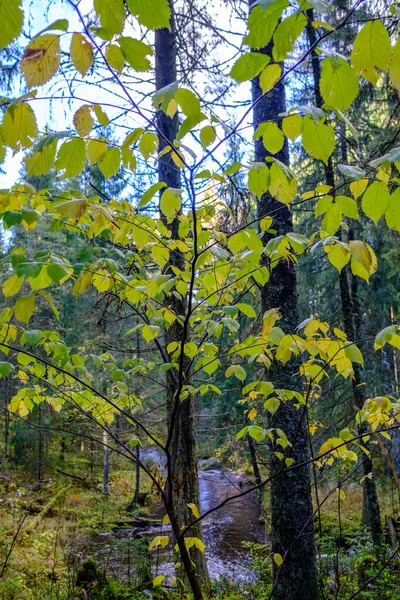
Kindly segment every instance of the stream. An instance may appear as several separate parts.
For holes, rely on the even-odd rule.
[[[250,562],[247,550],[242,547],[242,542],[267,543],[265,526],[260,519],[260,510],[256,493],[250,493],[245,496],[229,502],[217,511],[207,516],[203,522],[203,532],[209,573],[212,580],[222,577],[239,581],[248,581],[254,579],[254,574],[250,569]],[[252,485],[244,473],[236,473],[219,469],[199,471],[200,499],[201,514],[217,505],[228,497],[243,491]],[[135,538],[137,531],[125,528],[114,532],[91,536],[86,546],[104,565],[104,555],[107,555],[107,568],[116,576],[126,578],[126,569],[130,570],[130,565],[126,566],[126,560],[121,561],[121,553],[113,551],[114,541]],[[171,542],[165,549],[152,552],[153,569],[156,574],[163,574],[169,577],[174,576],[174,569],[171,561],[172,547]],[[170,525],[155,525],[141,530],[141,535],[151,539],[158,535],[170,535]],[[142,453],[142,460],[162,465],[156,449],[149,449]],[[161,518],[164,513],[160,503],[154,503],[150,508],[150,517]],[[203,461],[199,461],[200,468]]]

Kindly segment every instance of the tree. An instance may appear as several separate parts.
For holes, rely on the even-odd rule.
[[[70,85],[56,101],[70,101],[75,129],[44,136],[41,149],[26,157],[28,176],[42,176],[55,167],[60,181],[79,177],[88,164],[109,180],[123,168],[132,177],[140,155],[152,177],[151,157],[156,161],[160,181],[141,191],[140,198],[111,198],[78,189],[56,192],[21,182],[0,194],[1,217],[6,228],[22,225],[29,234],[48,218],[53,231],[75,232],[90,251],[78,264],[59,252],[30,252],[30,248],[14,248],[9,254],[9,276],[1,285],[6,302],[0,313],[0,345],[4,354],[0,374],[5,377],[13,373],[18,386],[8,409],[22,418],[46,402],[57,412],[71,406],[92,425],[108,435],[117,452],[147,473],[163,502],[184,571],[196,600],[203,600],[201,560],[193,565],[192,552],[204,552],[204,543],[197,532],[205,514],[200,514],[192,407],[197,394],[221,394],[219,375],[240,385],[249,423],[237,433],[237,440],[269,441],[272,467],[262,481],[219,502],[206,515],[262,486],[270,485],[273,530],[274,594],[275,598],[318,597],[309,468],[329,466],[339,459],[347,471],[358,470],[363,464],[365,433],[347,427],[326,440],[315,455],[310,457],[306,419],[311,397],[334,375],[340,381],[356,378],[356,369],[363,361],[361,350],[341,329],[312,315],[299,325],[295,265],[303,255],[319,251],[339,271],[349,262],[353,274],[367,281],[376,272],[377,260],[372,247],[361,238],[344,242],[337,234],[344,215],[358,213],[357,199],[365,217],[376,223],[383,216],[391,229],[398,232],[397,149],[393,148],[366,165],[343,165],[353,197],[337,203],[324,187],[317,186],[296,198],[297,182],[288,165],[287,140],[299,139],[310,160],[327,163],[334,150],[337,138],[332,124],[357,96],[361,77],[376,84],[379,71],[388,72],[395,88],[400,86],[397,70],[398,40],[393,50],[388,31],[378,17],[366,21],[355,39],[350,64],[340,57],[326,64],[321,74],[321,93],[326,105],[285,108],[283,84],[307,58],[308,50],[288,68],[284,66],[307,22],[303,12],[288,12],[286,1],[257,2],[250,14],[245,42],[251,49],[233,63],[229,77],[239,83],[253,81],[253,100],[232,129],[202,106],[194,91],[174,83],[174,30],[169,31],[172,6],[165,0],[146,2],[113,0],[113,5],[95,0],[94,7],[99,27],[91,27],[91,17],[70,1],[80,29],[60,20],[30,40],[19,66],[31,91],[7,104],[1,127],[2,143],[13,151],[30,151],[39,133],[35,112],[40,96],[35,88],[48,85],[61,65]],[[83,344],[68,343],[62,329],[31,326],[40,297],[58,314],[53,300],[60,288],[75,297],[98,296],[103,329],[112,318],[114,351],[88,334]],[[253,223],[241,223],[226,232],[220,229],[220,186],[235,185],[234,174],[245,173],[252,199],[258,198],[258,214]],[[122,33],[156,30],[157,88],[150,107],[121,79],[126,64],[136,73],[151,73],[153,48],[143,40]],[[221,148],[243,127],[253,112],[256,142],[254,162],[239,161],[214,170]],[[384,437],[396,424],[390,398],[375,394],[356,413],[356,428],[367,422],[376,435]],[[293,207],[313,199],[323,223],[307,236],[292,231]],[[13,0],[0,10],[13,12],[0,36],[0,45],[8,46],[21,32],[23,15],[19,0]],[[154,443],[167,462],[166,482],[147,467],[136,447]],[[109,121],[112,110],[127,117],[116,141],[104,137],[97,127]],[[375,349],[400,346],[398,325],[391,324],[375,335]],[[323,29],[317,46],[349,23],[352,9],[333,28],[315,21],[313,26]],[[156,402],[167,405],[166,423],[154,423],[147,417]],[[124,438],[109,426],[117,416],[125,422],[128,434]],[[158,388],[156,393],[136,384],[143,373]],[[150,544],[150,549],[168,546],[169,536],[159,535]],[[242,335],[239,315],[252,319],[252,327]],[[70,51],[61,56],[60,37],[71,39]],[[139,333],[145,344],[139,355],[131,342]],[[251,298],[261,297],[262,313],[258,319]],[[82,99],[76,88],[95,78]],[[381,164],[394,165],[392,172],[383,178]],[[159,212],[149,208],[160,191]],[[152,585],[162,585],[164,576],[157,576]],[[185,118],[179,124],[178,109]]]

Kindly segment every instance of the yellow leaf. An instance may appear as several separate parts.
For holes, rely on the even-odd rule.
[[[193,514],[193,515],[196,519],[200,517],[200,514],[198,509],[196,505],[197,504],[192,503],[188,503],[187,505],[191,510]]]
[[[365,189],[368,184],[368,178],[364,178],[357,181],[350,183],[350,190],[355,199],[356,199],[361,196]]]
[[[37,137],[38,133],[36,118],[33,110],[26,102],[17,105],[13,105],[9,107],[4,116],[1,131],[4,143],[8,146],[15,150],[19,150],[22,148],[28,148],[32,146],[33,140]]]
[[[5,298],[12,297],[18,293],[24,281],[24,277],[20,277],[16,274],[14,274],[3,283],[2,288],[3,294]]]
[[[288,116],[283,119],[282,124],[282,129],[286,137],[293,141],[302,134],[303,126],[303,120],[300,114],[294,114]],[[313,195],[314,195],[314,192],[308,192]]]
[[[14,312],[17,319],[27,325],[34,312],[35,308],[35,295],[29,295],[27,296],[23,296],[19,298],[16,302],[14,306]]]
[[[73,122],[76,130],[78,134],[82,137],[84,137],[88,135],[92,129],[94,124],[94,120],[91,111],[91,107],[88,105],[82,105],[76,112],[73,118]]]
[[[158,575],[153,581],[153,587],[155,587],[161,585],[161,584],[165,578],[165,576],[163,575]]]
[[[262,337],[268,338],[271,331],[275,324],[281,317],[281,312],[276,308],[274,308],[269,310],[264,314],[263,318],[263,322],[261,332]]]
[[[273,64],[267,66],[262,72],[259,79],[260,86],[263,93],[265,93],[270,90],[273,89],[276,83],[279,79],[281,75],[281,68],[279,64]]]
[[[70,54],[72,62],[76,69],[84,76],[92,65],[94,61],[94,55],[91,43],[86,39],[86,37],[79,33],[74,33],[72,37],[71,45],[70,50]]]
[[[0,3],[0,48],[4,48],[7,46],[21,33],[23,24],[24,14],[21,8],[21,0],[2,0]]]
[[[105,141],[99,139],[89,140],[87,147],[87,154],[90,165],[98,164],[104,157],[107,151],[107,145]]]
[[[274,557],[274,561],[277,565],[279,567],[281,566],[283,562],[283,558],[282,557],[279,553],[275,553],[273,559]]]
[[[60,64],[60,51],[59,36],[55,34],[46,34],[33,39],[25,50],[21,62],[20,67],[27,83],[28,87],[40,86],[46,83],[54,76],[58,69]]]

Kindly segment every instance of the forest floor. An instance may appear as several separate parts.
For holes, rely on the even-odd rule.
[[[131,526],[134,520],[146,522],[148,506],[144,505],[133,513],[127,509],[133,497],[134,473],[115,469],[110,477],[110,494],[104,496],[101,480],[94,478],[80,481],[58,473],[57,478],[46,479],[39,484],[22,472],[0,473],[0,600],[62,600],[84,598],[111,600],[157,598],[174,598],[174,592],[152,587],[151,565],[148,558],[148,538],[143,539],[139,536],[116,536],[111,533]],[[368,587],[367,578],[374,577],[390,554],[389,549],[379,558],[375,558],[367,533],[360,534],[362,503],[362,492],[353,484],[344,489],[339,503],[338,492],[328,495],[315,522],[317,531],[323,534],[318,540],[321,575],[327,598],[347,599],[355,591],[360,590],[357,600],[400,600],[400,563],[395,557],[381,575]],[[250,543],[246,548],[250,556],[255,578],[261,578],[258,583],[238,584],[225,576],[213,583],[213,598],[237,600],[244,598],[265,599],[271,588],[269,547]],[[77,586],[81,565],[98,545],[107,549],[107,560],[102,559],[94,569],[97,573],[91,583]],[[380,486],[380,496],[383,524],[386,515],[392,515],[396,510],[391,491]],[[114,560],[125,563],[127,576],[122,580],[113,573]],[[140,491],[142,502],[151,491],[149,482],[142,479]]]

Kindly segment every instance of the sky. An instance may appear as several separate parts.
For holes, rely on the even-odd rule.
[[[53,0],[45,13],[42,8],[50,3],[39,0],[24,0],[25,20],[23,33],[32,36],[39,32],[48,25],[61,18],[67,18],[69,22],[69,32],[82,31],[82,26],[76,13],[67,0]],[[41,99],[58,93],[53,82],[38,89],[38,99],[31,103],[37,118],[39,130],[43,131],[46,126],[53,130],[60,131],[73,128],[72,123],[72,117],[75,110],[83,103],[74,101],[71,107],[65,100],[52,101]],[[20,180],[20,172],[24,152],[14,154],[9,150],[5,161],[1,167],[5,174],[0,173],[0,188],[6,188]],[[120,100],[116,101],[109,82],[106,89],[93,88],[83,83],[75,88],[74,93],[91,102],[95,102],[115,104],[123,104]],[[213,13],[218,26],[226,30],[230,27],[227,17],[226,5],[220,0],[216,0],[206,5]],[[231,46],[220,45],[215,59],[221,61],[228,61],[236,51]],[[124,126],[125,135],[127,130],[143,125],[143,121],[136,121],[130,113],[129,118],[117,121]],[[80,0],[79,5],[80,11],[86,15],[93,7],[93,0]],[[240,87],[235,94],[235,101],[249,97],[248,84]],[[129,25],[123,34],[135,37],[140,37],[140,32]],[[67,50],[71,37],[69,34],[61,36],[61,47]],[[107,106],[106,111],[110,119],[116,117],[120,111]],[[150,103],[146,100],[143,106],[149,116],[152,116]],[[236,45],[240,45],[240,37],[232,35],[230,40]],[[217,112],[226,120],[227,112],[221,107]],[[25,93],[26,89],[19,90],[15,89],[15,98]],[[244,25],[237,20],[234,25],[235,30]],[[223,153],[222,148],[218,155],[219,160],[223,160]],[[21,46],[26,45],[26,40],[21,35]],[[197,86],[204,89],[204,83],[199,80]],[[192,145],[187,136],[184,141],[188,144]],[[153,38],[151,33],[148,42]],[[66,88],[63,81],[61,85]]]

